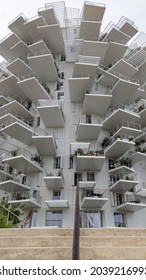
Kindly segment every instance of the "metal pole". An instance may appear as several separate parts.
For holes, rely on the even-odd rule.
[[[79,182],[77,178],[76,194],[75,207],[74,223],[73,238],[72,256],[72,260],[79,260],[79,257],[80,253],[79,255],[80,247],[79,249],[80,243],[80,217],[79,200]]]

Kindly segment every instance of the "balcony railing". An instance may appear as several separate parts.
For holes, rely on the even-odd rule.
[[[46,130],[39,127],[38,127],[34,129],[33,135],[36,136],[52,136],[53,138],[54,143],[56,150],[57,148],[56,138],[55,138],[53,130],[51,129]]]
[[[85,150],[85,151],[79,148],[80,149],[78,149],[73,153],[77,156],[90,156],[88,157],[93,156],[99,157],[100,156],[104,156],[104,150],[103,149],[94,151],[92,150],[87,150],[89,151]]]
[[[109,139],[108,146],[105,148],[108,149],[109,147],[110,146],[114,143],[119,139],[119,140],[123,140],[127,142],[131,142],[130,141],[134,142],[134,137],[133,136],[122,133],[118,133],[120,134],[114,136],[110,138]]]
[[[84,189],[82,193],[81,200],[82,200],[86,197],[90,197],[94,198],[92,197],[101,198],[107,198],[107,190],[105,189],[99,189],[92,191],[94,190],[90,190]]]
[[[62,177],[63,181],[64,179],[64,177],[62,169],[58,169],[60,170],[45,170],[46,175],[44,176],[51,177]]]
[[[25,176],[24,176],[13,174],[13,177],[6,175],[4,175],[0,176],[0,182],[4,182],[10,180],[11,180],[20,184],[27,185],[25,186],[30,186],[31,188],[32,184],[32,179]]]
[[[115,112],[119,109],[121,109],[127,112],[131,113],[135,113],[135,112],[134,108],[127,106],[119,103],[114,107],[110,107],[107,113],[104,118],[104,120],[105,120]]]
[[[73,73],[73,75],[69,78],[89,78],[89,73]]]
[[[90,56],[79,55],[78,58],[78,62],[80,63],[93,64],[97,65],[98,64],[99,66],[100,57]]]
[[[42,198],[39,194],[30,192],[31,191],[22,191],[20,192],[14,192],[10,195],[9,200],[12,201],[27,200],[29,199],[32,200],[37,203],[41,204],[42,200]]]
[[[89,94],[100,95],[112,95],[111,90],[112,89],[100,90],[95,90],[90,88],[86,88],[85,90],[85,94]]]
[[[121,29],[126,22],[127,24],[127,22],[135,28],[138,29],[134,24],[134,23],[135,22],[130,19],[124,16],[122,16],[119,21],[118,20],[117,26]]]
[[[112,130],[113,131],[109,134],[112,136],[119,130],[120,130],[120,128],[124,127],[136,130],[140,130],[138,131],[141,132],[141,128],[140,124],[130,122],[126,121],[122,121],[122,122],[118,124],[116,128]]]
[[[132,176],[131,174],[130,176],[124,173],[119,173],[117,174],[110,174],[109,187],[111,186],[120,180],[132,181],[136,181],[135,175]]]
[[[143,201],[140,196],[132,194],[125,194],[123,195],[117,195],[117,206],[119,206],[128,202],[129,203],[136,203],[140,204],[138,203],[143,203]]]
[[[39,56],[51,54],[52,53],[48,50],[50,49],[43,51],[32,52],[28,54],[28,58],[31,57]]]
[[[131,159],[127,157],[126,159],[126,157],[124,158],[124,157],[119,160],[120,161],[113,160],[109,160],[109,170],[114,170],[112,169],[118,168],[124,166],[130,168],[132,168],[132,160]]]
[[[101,119],[97,117],[93,116],[92,115],[90,121],[88,121],[85,115],[83,116],[82,116],[79,118],[78,127],[80,123],[87,124],[101,124]]]
[[[4,112],[0,113],[0,118],[1,118],[10,114],[9,118],[10,119],[3,122],[2,123],[0,127],[0,129],[1,129],[17,121],[16,119],[18,119],[19,122],[26,126],[30,128],[30,127],[33,128],[33,120],[28,119],[24,118],[24,116],[19,114],[14,110],[12,109],[8,109],[10,110],[5,110]],[[14,117],[16,118],[13,118]]]

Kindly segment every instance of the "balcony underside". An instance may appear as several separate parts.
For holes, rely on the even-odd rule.
[[[51,49],[54,54],[60,54],[60,53],[64,54],[64,43],[61,31],[59,24],[54,24],[50,25],[38,26],[38,30],[39,34],[41,37],[46,43],[49,48],[50,49]]]
[[[82,14],[82,18],[88,18],[92,19],[93,18],[97,20],[98,21],[102,21],[105,11],[106,8],[104,4],[92,2],[85,2],[84,5]]]
[[[95,41],[91,39],[90,40],[86,39],[83,42],[80,53],[80,55],[86,56],[90,56],[92,53],[92,56],[98,57],[102,58],[101,59],[102,62],[104,58],[107,50],[108,44],[109,43],[103,42]]]
[[[47,188],[50,189],[63,189],[64,187],[64,185],[63,180],[61,176],[52,176],[54,175],[50,176],[49,175],[44,177],[43,178],[43,179],[45,183]]]
[[[79,140],[97,140],[98,137],[101,131],[102,127],[102,125],[100,124],[88,124],[80,123],[78,126],[76,139]]]
[[[11,49],[9,49],[13,52],[11,53],[14,53],[16,58],[21,57],[21,59],[26,60],[27,58],[28,52],[29,54],[29,49],[26,44],[27,43],[24,43],[21,39],[18,43],[11,47]],[[19,73],[18,71],[17,73]]]
[[[81,20],[80,30],[79,37],[80,38],[94,37],[99,38],[100,30],[101,26],[101,22],[95,21]]]
[[[123,155],[134,146],[135,142],[122,139],[117,139],[113,144],[106,148],[105,152],[105,156],[108,158],[117,159]]]
[[[102,85],[110,88],[118,81],[118,77],[108,71],[104,69],[99,66],[97,70],[97,74],[101,75],[98,80],[98,83]]]
[[[23,209],[32,208],[40,208],[41,206],[41,204],[35,201],[36,200],[32,198],[28,199],[23,198],[20,200],[9,200],[8,203],[16,205],[18,204],[19,205],[23,205]]]
[[[138,69],[130,64],[126,61],[122,59],[118,60],[109,70],[109,72],[113,70],[123,75],[128,77],[132,77],[137,73]]]
[[[63,116],[63,115],[59,106],[60,105],[54,105],[50,106],[38,106],[37,108],[43,121],[46,128],[64,127],[65,126],[65,122]]]
[[[96,196],[97,197],[87,197],[83,198],[83,200],[81,204],[81,208],[83,209],[87,208],[88,210],[89,208],[92,209],[102,208],[104,204],[108,201],[108,198],[100,198]]]
[[[99,62],[98,58],[95,58],[95,62],[94,59],[93,61],[94,57],[92,57],[92,60],[88,60],[88,56],[87,58],[87,60],[86,57],[81,61],[75,62],[74,68],[74,72],[72,72],[76,75],[80,74],[81,73],[86,73],[86,74],[88,73],[90,79],[89,80],[88,88],[92,88],[94,80],[96,76],[97,72],[97,68],[99,64]]]
[[[121,80],[119,80],[113,88],[112,91],[113,98],[112,99],[111,104],[113,107],[117,104],[119,103],[129,105],[135,100],[135,95],[137,90],[139,86],[139,84],[133,83],[129,81]]]
[[[32,120],[33,120],[35,116],[31,113],[32,112],[28,110],[18,102],[15,100],[13,101],[12,101],[0,107],[0,114],[7,112],[7,113],[9,112],[11,112],[9,113],[14,112],[15,115],[15,111],[19,116],[23,116],[25,119]]]
[[[83,107],[82,112],[85,113],[94,114],[98,114],[100,116],[105,116],[110,105],[112,97],[112,95],[89,94],[85,94],[83,102]]]
[[[127,127],[123,125],[121,128],[116,131],[116,135],[120,134],[131,135],[135,137],[139,135],[141,132],[141,130],[140,129],[136,129],[128,127]]]
[[[12,59],[16,58],[15,57],[15,53],[14,55],[11,50],[10,51],[11,46],[15,45],[19,40],[19,39],[15,34],[11,33],[10,35],[1,41],[0,46],[0,52],[2,57],[7,60]]]
[[[9,193],[13,192],[22,191],[29,190],[30,188],[29,186],[22,184],[19,183],[12,180],[6,180],[8,181],[0,182],[0,189],[6,192],[11,192]]]
[[[53,58],[51,54],[46,54],[42,55],[30,56],[27,58],[29,64],[32,69],[40,78],[42,80],[45,82],[54,82],[59,80],[59,79],[56,67],[54,63],[54,62]]]
[[[21,76],[29,74],[33,71],[32,70],[24,61],[19,58],[16,59],[8,64],[7,69],[13,73],[13,72],[15,73],[19,73],[19,76]]]
[[[142,161],[146,159],[146,153],[138,152],[135,152],[135,153],[128,156],[132,159],[132,163],[134,164]]]
[[[61,200],[45,200],[45,202],[49,209],[59,209],[57,208],[61,209],[68,208],[69,207],[68,200],[63,200],[59,199]]]
[[[38,99],[49,99],[49,95],[48,94],[41,84],[38,81],[35,77],[31,77],[33,78],[26,79],[18,82],[19,87],[22,89],[29,98],[30,99],[31,99],[33,103],[35,103],[36,106],[37,104]]]
[[[108,117],[103,121],[103,128],[107,130],[112,131],[114,127],[116,127],[119,123],[120,125],[121,121],[127,121],[132,123],[136,123],[139,122],[140,118],[138,115],[138,114],[128,111],[127,111],[123,109],[119,109],[115,111]]]
[[[85,171],[85,170],[89,171],[93,170],[97,171],[101,171],[105,158],[104,156],[77,156],[76,161],[76,170],[79,171]]]
[[[132,212],[138,211],[142,209],[146,208],[146,204],[141,203],[127,202],[123,204],[122,204],[118,206],[117,205],[117,210],[121,211]]]
[[[44,156],[55,156],[56,154],[56,149],[53,137],[51,136],[32,136],[32,139],[35,146],[39,155]]]
[[[28,159],[23,156],[19,155],[21,156],[17,156],[12,158],[7,158],[2,161],[5,163],[6,163],[19,171],[25,174],[28,174],[36,172],[42,172],[43,170],[36,162],[36,164],[32,162],[35,162]]]
[[[122,44],[123,43],[119,43],[110,41],[108,46],[107,51],[104,58],[103,64],[107,66],[108,66],[114,61],[115,61],[120,58],[124,55],[127,49],[127,46]]]
[[[15,139],[27,145],[31,145],[32,143],[32,132],[33,132],[30,126],[30,129],[26,126],[17,121],[16,121],[11,124],[6,126],[0,130],[0,131],[5,133]]]
[[[82,188],[87,189],[85,188],[89,189],[89,188],[93,189],[95,187],[96,183],[96,181],[79,181],[79,188],[82,189]]]
[[[127,21],[126,21],[122,27],[120,29],[121,31],[127,34],[132,38],[138,31],[137,27],[131,24]]]
[[[6,97],[5,97],[2,95],[0,95],[0,107],[2,107],[4,105],[9,103],[9,102]]]
[[[128,167],[124,165],[122,166],[116,167],[110,170],[109,169],[109,174],[114,174],[112,175],[116,174],[114,175],[121,173],[122,174],[126,174],[124,175],[128,174],[133,173],[135,172],[133,168]]]
[[[69,83],[70,97],[71,102],[83,102],[83,100],[85,92],[85,88],[88,88],[89,86],[89,79],[90,81],[89,77],[82,77],[80,78],[70,78],[68,79]]]
[[[29,44],[28,47],[31,53],[40,52],[44,52],[42,51],[46,52],[45,51],[49,53],[50,52],[51,53],[46,44],[41,38],[40,41],[39,39],[36,43],[35,41]]]
[[[121,42],[125,44],[130,40],[130,36],[129,36],[126,34],[122,32],[114,27],[113,27],[109,33],[108,33],[104,39],[104,40],[109,41],[113,41],[117,42],[115,41]]]
[[[127,191],[131,191],[129,190],[133,188],[140,182],[138,181],[134,181],[121,179],[115,183],[111,186],[109,188],[110,191],[112,191],[120,193],[125,193]]]
[[[20,99],[25,100],[25,99],[27,95],[26,96],[23,90],[21,90],[21,89],[17,83],[18,81],[17,77],[13,75],[10,76],[6,78],[1,81],[0,82],[0,87],[2,93],[3,91],[6,96],[9,96],[13,98],[13,96],[18,96]],[[27,98],[28,100],[28,97]]]
[[[57,22],[56,19],[55,13],[54,9],[52,5],[49,5],[48,9],[45,4],[45,8],[44,9],[38,10],[39,17],[40,16],[42,16],[46,21],[46,22],[50,21],[48,22]]]

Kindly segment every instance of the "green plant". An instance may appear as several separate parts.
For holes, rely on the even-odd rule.
[[[132,136],[128,136],[128,140],[131,141],[135,140],[134,139],[134,137]]]
[[[132,160],[129,158],[123,158],[120,160],[120,164],[123,165],[124,165],[131,168],[132,164]]]
[[[77,154],[83,155],[83,150],[80,148],[77,149]]]
[[[98,151],[99,156],[100,155],[104,155],[104,150],[102,149]]]
[[[21,220],[20,219],[21,214],[22,216],[21,209],[21,208],[15,205],[11,205],[6,201],[1,201],[0,204],[0,228],[3,227],[3,228],[6,227],[16,227],[18,223],[20,223]],[[12,212],[9,212],[9,216],[8,213],[7,209],[8,209]],[[8,215],[8,219],[7,221],[7,217]]]
[[[143,149],[142,152],[145,153],[146,153],[146,149]]]
[[[105,148],[109,145],[110,141],[111,140],[107,137],[105,137],[102,142],[101,145],[104,149]]]

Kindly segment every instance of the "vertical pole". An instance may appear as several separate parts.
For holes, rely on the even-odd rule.
[[[73,235],[73,239],[72,256],[72,260],[79,260],[79,257],[80,253],[79,255],[80,247],[79,249],[80,243],[80,217],[79,200],[79,180],[77,179],[76,193],[75,206],[74,223]]]

